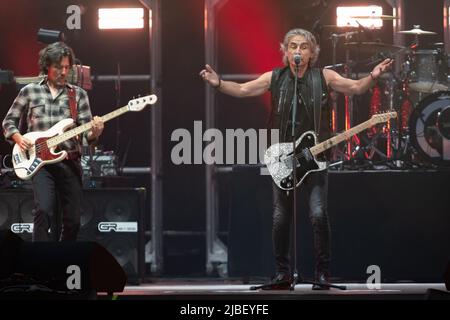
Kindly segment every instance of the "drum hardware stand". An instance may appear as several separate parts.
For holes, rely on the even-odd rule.
[[[353,118],[353,96],[347,95],[347,93],[344,97],[344,101],[345,111],[344,110],[345,118],[345,131],[349,130],[352,126]],[[351,160],[352,156],[352,141],[356,141],[355,145],[359,144],[355,135],[353,137],[347,140],[345,150],[346,148],[346,160]],[[348,46],[346,49],[346,55],[345,76],[350,79],[351,70],[350,66],[352,65],[350,62],[350,50]],[[348,40],[353,34],[362,32],[361,30],[351,33],[347,33],[345,39]]]
[[[363,135],[361,136],[361,140],[366,143],[368,144],[360,149],[364,151],[369,152],[370,150],[370,155],[368,155],[368,159],[372,159],[374,154],[374,153],[378,154],[381,158],[386,159],[388,158],[387,155],[377,148],[375,145],[379,138],[382,134],[384,132],[380,131],[372,137],[369,142],[367,137]],[[359,148],[359,147],[360,146],[356,147]]]
[[[399,134],[397,137],[399,146],[394,156],[394,161],[397,167],[402,168],[400,167],[404,167],[404,163],[406,162],[410,162],[412,160],[410,159],[411,153],[411,146],[409,143],[409,134],[401,136]]]
[[[332,133],[335,134],[337,133],[337,101],[338,93],[333,90],[331,90],[330,95],[332,107],[331,123],[332,129]],[[332,43],[333,50],[332,51],[332,62],[333,66],[336,66],[336,49],[339,38],[338,34],[333,33],[330,37],[329,39],[331,39]],[[334,146],[336,147],[332,148],[331,155],[331,159],[335,161],[341,159],[344,154],[340,151],[338,146]]]
[[[339,38],[343,37],[347,40],[354,35],[358,34],[362,31],[360,30],[356,31],[351,31],[340,34],[333,33],[329,38],[332,43],[332,66],[327,66],[333,68],[340,67],[344,67],[345,72],[348,73],[349,67],[349,59],[343,64],[336,64],[336,49],[339,39]],[[338,131],[337,124],[337,100],[338,94],[334,91],[330,92],[332,108],[332,133],[336,135]],[[339,149],[339,145],[332,148],[331,155],[331,160],[336,161],[344,159],[348,160],[350,156],[347,149],[347,154]],[[348,97],[346,96],[346,102]]]
[[[393,110],[397,109],[399,116],[395,119],[391,119],[389,123],[389,136],[387,140],[388,145],[387,146],[391,152],[387,154],[389,160],[392,160],[397,168],[401,168],[405,166],[405,163],[412,160],[407,158],[410,157],[412,151],[409,142],[409,131],[408,124],[411,111],[415,106],[410,97],[410,92],[407,84],[410,71],[408,66],[401,69],[406,69],[399,73],[400,79],[399,79],[392,73],[390,81],[389,109]],[[399,103],[399,107],[395,109],[394,96],[394,89],[393,82],[401,83],[401,91],[402,95]],[[415,33],[415,40],[408,46],[392,54],[394,56],[395,56],[408,50],[413,51],[418,47],[419,43],[418,35]],[[418,91],[418,100],[422,101],[422,93]],[[408,58],[405,63],[409,63]]]

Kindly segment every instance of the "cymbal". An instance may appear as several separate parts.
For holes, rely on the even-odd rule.
[[[397,19],[396,17],[388,15],[372,15],[368,16],[350,16],[350,18],[355,19],[374,19],[389,20],[393,20]]]
[[[356,26],[352,26],[348,25],[348,26],[330,25],[323,25],[323,28],[329,28],[344,29],[348,28],[349,29],[357,29],[360,27]]]
[[[351,50],[354,50],[363,53],[375,54],[381,52],[385,52],[394,53],[400,50],[404,49],[404,47],[391,44],[389,44],[378,42],[349,42],[343,44]]]
[[[438,34],[436,32],[421,30],[420,27],[416,26],[414,26],[414,28],[410,30],[406,30],[396,32],[398,33],[405,34],[424,35],[434,35]]]

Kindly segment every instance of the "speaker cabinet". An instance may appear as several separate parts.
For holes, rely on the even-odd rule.
[[[16,189],[0,190],[0,230],[10,230],[21,237],[24,240],[31,241],[32,237],[33,221],[33,211],[34,205],[33,194],[31,190]]]
[[[117,260],[126,273],[130,283],[137,283],[143,278],[144,270],[144,227],[143,212],[145,204],[146,192],[144,188],[113,188],[109,189],[85,189],[83,198],[81,214],[81,225],[77,241],[94,241],[105,247]],[[33,222],[33,212],[34,204],[32,190],[2,190],[0,200],[0,230],[11,230],[26,241],[31,241]]]
[[[81,225],[78,237],[78,241],[94,241],[102,245],[114,256],[126,273],[130,283],[137,283],[143,278],[144,268],[144,225],[143,212],[145,204],[146,191],[144,188],[128,189],[95,189],[85,190],[82,206]]]

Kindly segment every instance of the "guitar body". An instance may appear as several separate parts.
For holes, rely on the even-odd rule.
[[[292,178],[293,163],[292,162],[292,154],[293,144],[289,142],[287,143],[280,143],[272,145],[265,153],[264,161],[276,185],[283,190],[290,190],[294,189],[294,184]],[[326,162],[319,161],[310,153],[310,148],[317,144],[317,135],[312,131],[307,131],[295,142],[296,168],[296,178],[297,182],[296,187],[299,186],[309,173],[317,171],[324,171],[327,167]]]
[[[48,130],[32,132],[26,134],[23,136],[34,143],[33,147],[28,150],[24,151],[16,144],[13,149],[12,154],[12,160],[15,173],[20,179],[27,180],[31,179],[34,175],[42,166],[62,161],[67,155],[66,151],[55,152],[55,147],[49,148],[47,144],[47,140],[53,137],[61,134],[66,130],[73,125],[73,119],[69,118],[60,121]]]

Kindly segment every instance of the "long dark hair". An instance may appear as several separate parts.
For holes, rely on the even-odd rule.
[[[73,65],[75,58],[73,50],[63,42],[56,42],[49,45],[40,51],[39,56],[39,62],[40,72],[44,74],[48,74],[48,68],[54,63],[59,63],[64,56],[69,58],[70,65]]]

